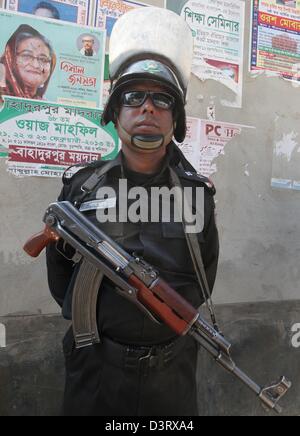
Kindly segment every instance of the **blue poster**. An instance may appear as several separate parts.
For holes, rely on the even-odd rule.
[[[48,0],[44,1],[38,0],[6,0],[6,9],[11,11],[20,12],[42,17],[75,23],[82,25],[89,25],[89,20],[91,0]]]

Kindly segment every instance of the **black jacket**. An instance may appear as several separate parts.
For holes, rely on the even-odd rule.
[[[101,229],[105,232],[131,254],[135,253],[142,257],[159,271],[161,275],[172,287],[189,301],[194,307],[198,307],[204,302],[197,280],[181,223],[174,221],[174,213],[171,209],[171,222],[105,223],[101,224]],[[192,167],[188,165],[182,154],[175,145],[171,143],[161,171],[157,174],[149,176],[133,172],[127,169],[121,152],[113,163],[112,167],[102,178],[96,190],[90,194],[84,200],[84,204],[97,198],[97,190],[104,186],[112,187],[118,194],[119,180],[123,178],[127,179],[128,189],[137,186],[142,186],[148,191],[153,187],[171,187],[169,171],[169,165],[175,169],[183,187],[202,187],[204,191],[204,229],[198,236],[209,286],[212,291],[216,275],[219,249],[218,240],[218,234],[215,223],[214,189],[206,178],[199,176],[194,172],[190,171]],[[98,325],[100,333],[122,343],[145,345],[164,342],[175,337],[174,333],[168,327],[156,325],[134,305],[123,298],[114,291],[114,286],[108,279],[104,279],[100,289],[98,305]],[[78,267],[57,252],[55,245],[50,245],[47,250],[47,262],[49,287],[54,298],[63,309],[63,316],[71,320],[71,308],[72,290]],[[77,201],[82,195],[81,187],[93,172],[95,168],[106,164],[106,162],[96,162],[80,170],[70,179],[65,179],[63,189],[59,197],[59,201],[66,200],[73,202]],[[99,226],[94,209],[83,213],[95,224]]]

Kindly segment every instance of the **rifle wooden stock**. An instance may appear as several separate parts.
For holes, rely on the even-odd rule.
[[[25,244],[23,248],[26,253],[30,256],[35,258],[39,256],[40,254],[50,243],[55,242],[59,240],[59,236],[54,230],[47,226],[45,226],[45,229],[41,232],[31,237]]]

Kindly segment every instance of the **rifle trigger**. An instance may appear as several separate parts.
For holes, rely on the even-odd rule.
[[[60,239],[56,244],[56,248],[57,252],[63,256],[63,257],[69,261],[71,261],[75,264],[79,263],[82,259],[83,256],[77,251],[76,251],[71,247],[67,243]],[[72,251],[74,251],[74,253],[72,256],[71,253],[68,257],[67,252],[68,248],[72,248]],[[62,248],[59,247],[62,246]]]
[[[74,255],[72,259],[73,263],[77,264],[82,260],[83,256],[77,251]]]

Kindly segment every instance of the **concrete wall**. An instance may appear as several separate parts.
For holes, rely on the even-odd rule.
[[[0,323],[6,326],[7,338],[7,347],[0,350],[0,416],[56,416],[60,414],[64,385],[64,372],[61,348],[61,338],[69,324],[58,315],[38,315],[0,317]],[[291,334],[290,327],[298,318],[300,307],[300,301],[281,302],[281,304],[263,302],[261,303],[222,305],[217,306],[217,314],[225,334],[233,343],[233,358],[241,370],[262,386],[271,384],[283,375],[290,377],[294,384],[288,395],[282,400],[281,405],[284,409],[283,416],[299,416],[299,358],[291,344]],[[265,411],[254,394],[237,379],[216,364],[206,351],[202,350],[199,353],[198,376],[199,410],[200,416],[274,416],[275,412]]]
[[[191,116],[205,119],[208,105],[215,103],[217,120],[252,126],[256,129],[246,129],[227,146],[225,155],[216,159],[218,171],[212,178],[217,187],[217,215],[221,246],[220,264],[214,293],[224,332],[233,342],[238,364],[260,383],[264,384],[284,374],[293,381],[294,387],[283,402],[286,415],[300,415],[299,374],[299,350],[297,341],[292,342],[292,327],[300,322],[299,271],[300,242],[299,233],[300,192],[275,190],[271,188],[273,147],[279,133],[285,134],[295,130],[299,117],[298,103],[300,90],[282,79],[263,76],[253,79],[248,73],[250,1],[246,0],[246,9],[244,88],[242,110],[222,106],[221,99],[232,97],[225,87],[214,81],[203,82],[192,76],[187,112]],[[51,300],[47,287],[44,255],[33,261],[22,252],[22,246],[28,236],[40,230],[43,213],[48,204],[56,198],[60,188],[60,180],[32,178],[18,179],[6,173],[5,162],[0,160],[0,208],[2,219],[0,229],[0,321],[6,328],[6,348],[0,332],[0,415],[54,415],[59,413],[59,399],[63,389],[63,363],[59,344],[67,325],[59,316],[57,305]],[[200,413],[204,415],[259,415],[264,413],[250,392],[216,366],[205,353],[201,351],[199,365],[199,383]],[[148,3],[162,6],[162,1],[148,1]]]

